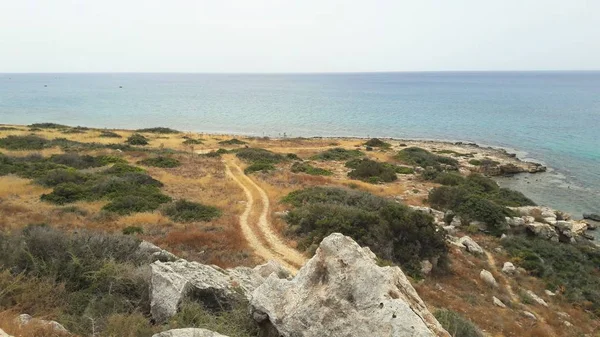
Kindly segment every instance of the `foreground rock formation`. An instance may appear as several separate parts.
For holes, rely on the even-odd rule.
[[[197,328],[185,328],[183,329],[176,329],[170,330],[153,335],[152,337],[228,337],[226,336],[209,330]]]
[[[399,267],[377,267],[375,256],[368,248],[362,248],[350,238],[339,234],[332,234],[323,240],[315,254],[292,280],[280,279],[272,275],[252,293],[251,302],[254,318],[259,324],[262,330],[262,336],[307,337],[328,336],[332,337],[353,336],[450,336],[441,326],[427,308]]]

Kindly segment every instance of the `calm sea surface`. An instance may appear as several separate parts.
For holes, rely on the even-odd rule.
[[[49,122],[96,127],[133,128],[164,126],[183,130],[277,136],[343,136],[416,138],[469,141],[487,145],[517,149],[522,158],[531,158],[546,164],[554,170],[548,173],[501,180],[502,184],[522,191],[539,203],[565,210],[580,216],[582,212],[600,212],[600,72],[487,72],[449,73],[388,73],[279,75],[179,74],[0,74],[0,123],[27,124],[37,122]]]

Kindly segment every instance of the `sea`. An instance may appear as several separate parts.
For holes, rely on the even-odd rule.
[[[403,72],[381,73],[291,74],[186,74],[180,73],[0,74],[0,124],[22,124],[52,122],[74,126],[132,129],[161,126],[190,131],[276,137],[348,136],[365,137],[384,137],[472,142],[485,146],[506,148],[523,159],[539,162],[549,167],[549,172],[535,175],[524,174],[498,180],[501,185],[521,191],[538,203],[569,212],[577,218],[588,212],[600,213],[600,71],[566,72]]]

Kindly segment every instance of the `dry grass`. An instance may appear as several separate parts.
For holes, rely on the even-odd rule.
[[[76,336],[65,332],[55,331],[50,325],[33,322],[29,324],[21,326],[15,319],[19,314],[11,311],[0,312],[0,327],[7,333],[12,336],[19,337],[65,337],[69,336],[73,337]]]

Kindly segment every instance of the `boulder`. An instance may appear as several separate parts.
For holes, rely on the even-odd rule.
[[[517,272],[517,270],[513,263],[509,262],[505,262],[502,269],[502,272],[506,274],[513,275]]]
[[[10,335],[5,332],[4,330],[0,329],[0,337],[14,337]]]
[[[506,306],[501,300],[494,296],[493,297],[493,304],[497,306],[502,308],[506,308]]]
[[[181,329],[174,329],[155,334],[151,337],[228,337],[226,336],[209,330],[198,328],[185,328]]]
[[[535,235],[543,239],[558,242],[558,235],[553,226],[543,223],[535,222],[526,225],[526,228]]]
[[[460,227],[462,226],[462,220],[459,215],[455,215],[452,219],[452,220],[450,224],[451,226]]]
[[[428,260],[424,260],[420,262],[421,266],[421,273],[424,275],[428,275],[433,269],[433,264]]]
[[[529,290],[527,290],[526,293],[531,299],[537,303],[546,307],[548,307],[548,305],[543,299],[536,295],[533,291]]]
[[[161,261],[165,262],[170,261],[174,261],[178,259],[178,257],[171,253],[151,243],[146,241],[142,241],[138,248],[138,252],[142,254],[149,255],[151,258],[152,262],[157,261]]]
[[[537,318],[533,313],[526,311],[522,311],[522,313],[525,317],[535,320],[537,320]]]
[[[555,220],[556,220],[557,216],[555,212],[549,209],[542,209],[541,216],[544,218],[551,218]]]
[[[585,219],[584,221],[587,225],[588,226],[588,230],[595,230],[600,226],[600,222],[588,219]]]
[[[55,321],[50,321],[38,319],[31,316],[27,314],[20,314],[16,319],[16,321],[20,324],[18,325],[24,326],[29,324],[42,325],[50,326],[54,331],[67,333],[68,331],[63,325]]]
[[[570,221],[558,220],[554,225],[556,228],[562,231],[567,230],[571,231],[573,227],[573,223]]]
[[[523,219],[525,224],[534,223],[535,221],[535,217],[531,216],[522,216],[521,218]]]
[[[472,253],[473,254],[484,254],[484,250],[471,238],[468,236],[462,236],[458,241],[458,243],[464,246],[468,252]]]
[[[326,336],[335,337],[358,336],[442,336],[446,337],[450,336],[429,311],[399,267],[381,267],[377,265],[376,257],[368,247],[362,248],[350,238],[335,232],[324,239],[314,255],[291,280],[278,279],[272,275],[252,293],[250,302],[253,316],[260,326],[262,336],[309,337]]]
[[[583,216],[584,219],[587,219],[600,222],[600,214],[592,213],[584,213]]]
[[[482,279],[488,286],[496,288],[498,287],[498,284],[493,275],[488,271],[484,269],[480,271],[480,279]]]
[[[457,230],[455,226],[451,225],[447,226],[443,226],[443,228],[448,234],[453,235],[457,233]]]
[[[525,225],[525,220],[521,217],[505,217],[507,224],[512,227],[520,227]]]
[[[443,221],[445,215],[444,212],[433,209],[428,207],[416,206],[408,206],[413,210],[421,212],[432,215],[435,219],[439,221]]]
[[[575,234],[580,235],[584,233],[588,230],[589,227],[587,222],[583,221],[573,221],[572,223],[572,227],[571,229]]]
[[[191,262],[181,259],[173,262],[165,262],[157,261],[151,264],[151,280],[150,289],[151,311],[152,316],[157,322],[161,323],[177,313],[179,306],[184,298],[190,298],[200,302],[210,310],[218,310],[229,307],[231,303],[239,298],[238,288],[244,295],[248,295],[264,281],[266,277],[274,273],[276,277],[287,277],[290,272],[284,272],[282,267],[277,267],[274,262],[270,262],[265,265],[258,266],[254,269],[241,267],[225,270],[215,266],[204,265],[196,262]]]

